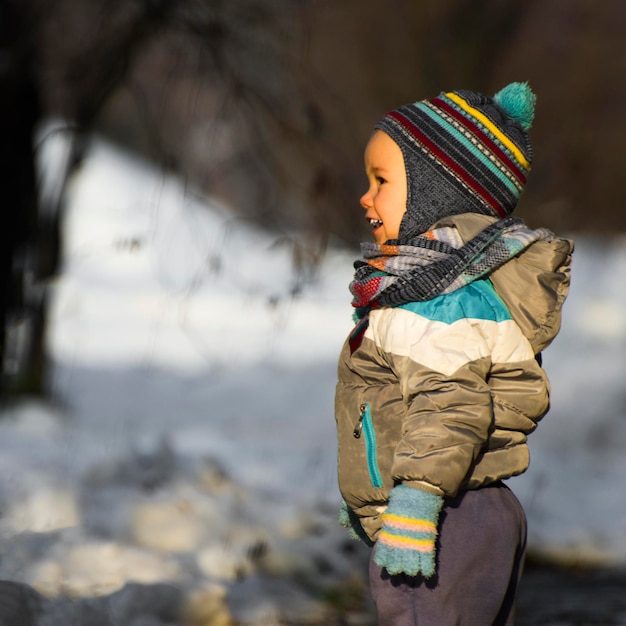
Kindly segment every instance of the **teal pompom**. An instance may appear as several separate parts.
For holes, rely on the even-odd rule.
[[[514,82],[506,86],[493,96],[493,100],[512,118],[519,122],[524,130],[529,130],[533,122],[536,102],[536,97],[530,88],[527,82]]]

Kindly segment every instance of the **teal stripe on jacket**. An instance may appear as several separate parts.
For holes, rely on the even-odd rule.
[[[396,307],[410,311],[430,320],[450,324],[462,319],[477,319],[500,322],[512,319],[510,312],[488,279],[481,279],[464,286],[453,292],[435,297],[427,301],[407,303]]]

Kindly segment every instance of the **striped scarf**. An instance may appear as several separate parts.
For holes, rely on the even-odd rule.
[[[448,226],[438,227],[412,239],[408,243],[399,245],[367,243],[361,245],[363,258],[354,262],[355,272],[350,288],[353,298],[352,304],[355,309],[355,321],[365,321],[370,310],[387,306],[395,306],[411,302],[430,300],[439,295],[452,292],[488,274],[514,257],[535,241],[553,239],[553,234],[545,228],[530,231],[520,218],[507,217],[488,226],[466,244],[462,241],[456,228]]]

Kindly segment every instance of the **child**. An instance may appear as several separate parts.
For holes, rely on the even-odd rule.
[[[572,242],[557,238],[547,229],[530,230],[512,214],[524,186],[533,156],[528,134],[534,115],[535,97],[526,83],[511,83],[492,98],[470,91],[451,92],[391,111],[377,125],[364,153],[369,188],[360,200],[376,242],[362,244],[363,259],[356,261],[352,290],[356,324],[344,346],[339,360],[336,399],[339,487],[344,499],[341,522],[373,546],[369,583],[381,625],[424,626],[512,624],[514,599],[525,553],[526,519],[519,502],[502,481],[525,471],[530,461],[526,439],[549,408],[549,386],[539,355],[559,332],[561,307],[568,291]]]

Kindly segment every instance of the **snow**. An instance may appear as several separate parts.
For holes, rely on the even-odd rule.
[[[76,611],[99,609],[114,614],[117,606],[141,602],[147,588],[163,593],[157,583],[172,583],[187,611],[209,606],[216,624],[228,611],[242,623],[279,623],[293,615],[323,621],[326,607],[319,599],[322,585],[340,587],[363,570],[367,552],[346,547],[344,531],[336,526],[336,455],[333,409],[336,357],[352,321],[347,291],[355,251],[330,248],[319,268],[299,275],[294,268],[294,243],[287,237],[258,230],[215,203],[198,197],[182,183],[102,141],[97,141],[69,187],[62,273],[51,287],[49,345],[54,403],[26,401],[6,407],[0,415],[0,473],[0,537],[3,547],[0,578],[27,583],[48,599],[47,619],[68,607],[62,598],[73,597]],[[529,549],[570,562],[626,563],[626,507],[620,494],[626,469],[626,398],[625,394],[626,293],[618,278],[626,274],[626,240],[617,237],[607,242],[577,236],[571,293],[565,307],[562,332],[543,357],[553,388],[551,412],[531,439],[531,469],[508,483],[522,500],[529,518]],[[152,624],[166,623],[154,612]]]

